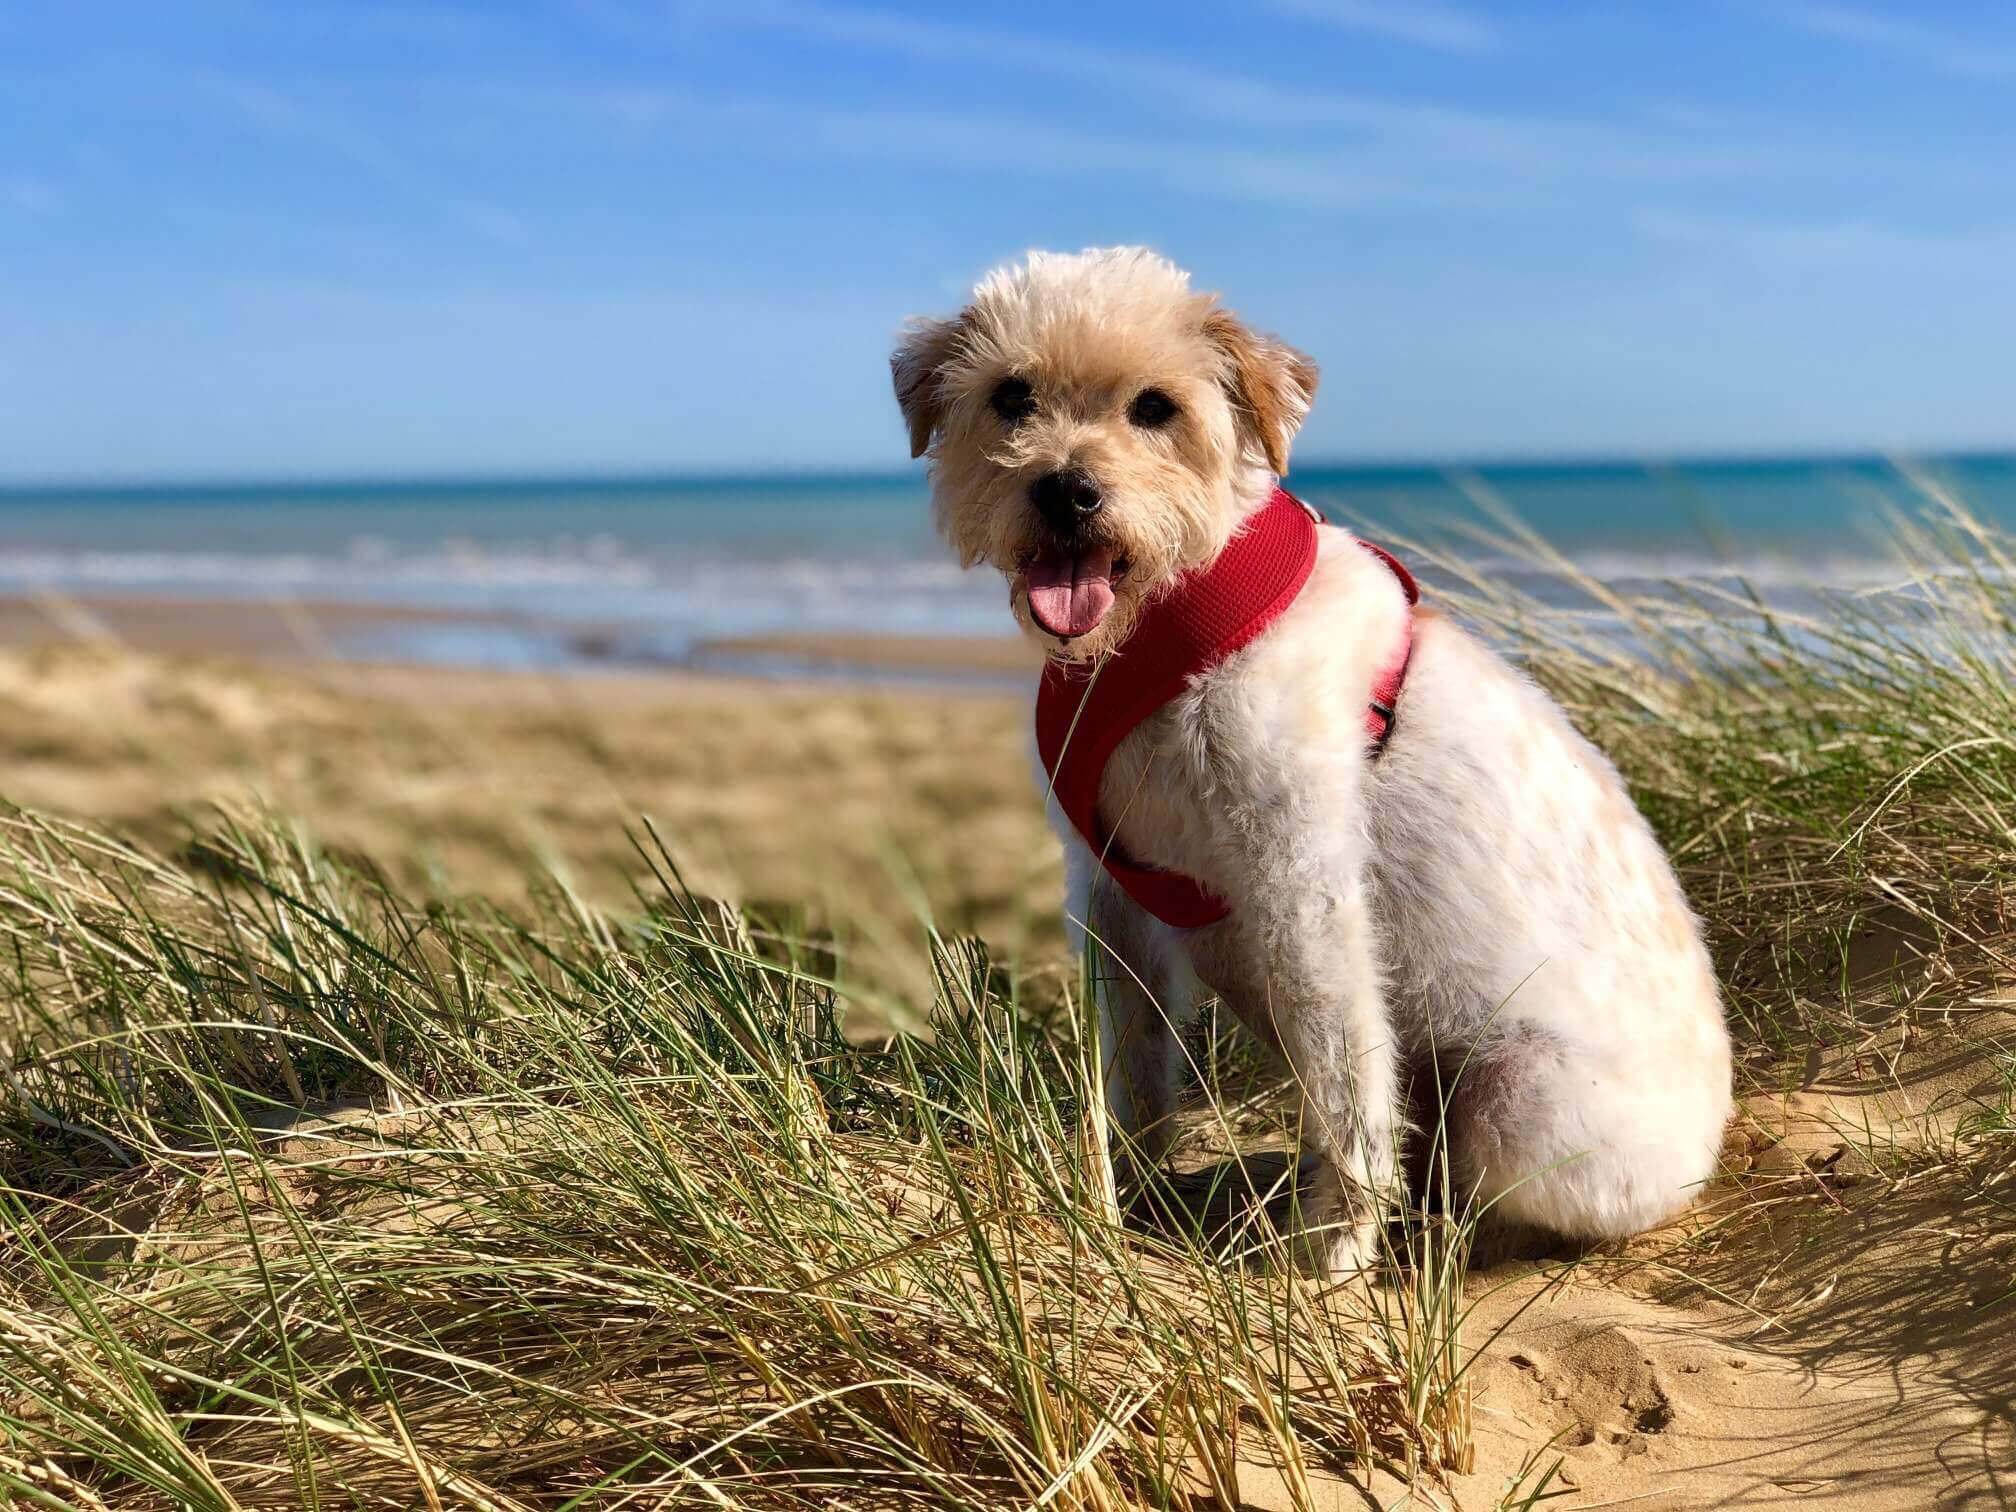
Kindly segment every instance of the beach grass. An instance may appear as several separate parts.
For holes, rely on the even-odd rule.
[[[939,942],[934,1032],[859,1046],[841,1035],[835,989],[727,909],[691,897],[646,838],[664,886],[618,918],[551,888],[534,914],[413,905],[380,881],[265,825],[223,828],[171,865],[83,830],[18,812],[4,822],[13,1094],[0,1477],[51,1504],[589,1506],[697,1501],[767,1506],[1184,1504],[1266,1466],[1291,1482],[1314,1463],[1433,1467],[1453,1403],[1421,1399],[1356,1314],[1325,1307],[1292,1267],[1228,1267],[1203,1233],[1143,1235],[1119,1224],[1097,1119],[1084,1119],[1084,1043],[998,1001],[979,946]]]
[[[385,854],[326,844],[290,815],[244,810],[153,820],[138,841],[82,819],[17,808],[0,817],[0,1031],[5,1033],[5,1248],[0,1250],[0,1486],[26,1504],[56,1507],[1319,1507],[1340,1477],[1435,1490],[1469,1469],[1476,1433],[1467,1375],[1486,1339],[1473,1325],[1465,1225],[1418,1218],[1396,1229],[1390,1279],[1376,1287],[1317,1285],[1266,1223],[1122,1219],[1107,1153],[1081,967],[1041,936],[1011,952],[929,922],[958,915],[957,884],[931,865],[879,877],[869,926],[823,900],[806,912],[717,901],[687,873],[679,830],[636,819],[587,841],[626,857],[591,894],[574,866],[519,860],[497,886],[460,887],[384,839]],[[1868,1178],[2007,1185],[2016,1048],[2000,1041],[2016,982],[2016,589],[2008,544],[1931,486],[1928,512],[1899,526],[1901,591],[1784,616],[1736,592],[1586,593],[1605,628],[1505,595],[1457,562],[1448,603],[1520,653],[1624,772],[1681,867],[1724,976],[1750,1096],[1811,1085],[1819,1060],[1937,1038],[2002,1069],[2000,1086]],[[1484,1501],[1538,1506],[1559,1492],[1560,1455],[1535,1443]],[[915,972],[863,969],[849,929],[908,942]],[[1742,1226],[1725,1214],[1660,1251],[1669,1270]],[[1826,1170],[1767,1200],[1840,1207]],[[1198,1119],[1249,1145],[1252,1129],[1208,1103]],[[734,752],[701,781],[733,807]],[[1258,1184],[1231,1160],[1212,1180]]]
[[[1911,474],[1925,494],[1924,510],[1892,521],[1895,574],[1879,588],[1822,593],[1796,611],[1777,608],[1742,581],[1626,595],[1594,581],[1517,529],[1496,543],[1551,567],[1580,589],[1591,614],[1543,612],[1455,561],[1445,564],[1469,583],[1462,609],[1521,657],[1619,767],[1679,868],[1710,935],[1730,1009],[1754,1058],[1795,1056],[1930,1014],[1951,1018],[1999,1000],[2016,971],[2010,886],[2016,847],[2016,541],[1984,524],[1933,479]]]

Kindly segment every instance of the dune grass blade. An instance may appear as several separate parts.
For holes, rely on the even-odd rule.
[[[1,820],[13,1099],[6,1157],[14,1235],[0,1273],[0,1413],[6,1485],[71,1504],[226,1506],[1189,1505],[1214,1482],[1284,1463],[1428,1463],[1401,1388],[1361,1340],[1292,1302],[1293,1281],[1226,1271],[1208,1248],[1121,1230],[1078,1129],[1087,1067],[1076,1046],[997,1006],[984,953],[940,942],[934,1033],[861,1048],[843,1037],[835,987],[775,958],[735,912],[673,892],[622,920],[559,897],[543,916],[409,904],[383,882],[252,822],[223,827],[175,867],[22,811]]]

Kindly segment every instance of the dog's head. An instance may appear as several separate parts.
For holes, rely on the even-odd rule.
[[[931,453],[933,501],[940,530],[968,566],[987,563],[1008,577],[1016,618],[1058,657],[1088,659],[1124,640],[1141,605],[1177,575],[1213,560],[1246,514],[1265,501],[1316,390],[1317,368],[1307,356],[1248,329],[1209,295],[1191,292],[1186,273],[1146,250],[1122,247],[1068,255],[1037,253],[984,279],[956,318],[913,321],[892,360],[897,398],[909,425],[913,457]]]

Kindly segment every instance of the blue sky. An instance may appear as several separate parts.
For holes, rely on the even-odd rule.
[[[2016,6],[1773,0],[1502,4],[1352,0],[983,6],[856,0],[426,4],[0,0],[0,478],[27,479],[896,467],[904,450],[883,364],[903,315],[952,308],[976,273],[1026,247],[1146,241],[1321,360],[1327,378],[1301,454],[1325,459],[2000,446],[2016,441]]]

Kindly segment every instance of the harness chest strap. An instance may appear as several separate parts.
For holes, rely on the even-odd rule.
[[[1142,865],[1125,856],[1099,826],[1096,813],[1099,784],[1108,760],[1128,733],[1181,692],[1190,680],[1250,643],[1294,602],[1313,570],[1317,554],[1317,513],[1278,486],[1271,498],[1210,566],[1186,575],[1145,609],[1119,654],[1089,665],[1049,662],[1038,693],[1036,719],[1037,748],[1058,804],[1116,882],[1149,913],[1173,927],[1196,928],[1224,919],[1230,907],[1188,875]],[[1366,730],[1375,752],[1389,737],[1411,650],[1413,629],[1410,611],[1396,649],[1376,674],[1367,701]],[[1397,577],[1411,606],[1419,601],[1419,589],[1405,566],[1383,549],[1361,540]]]

